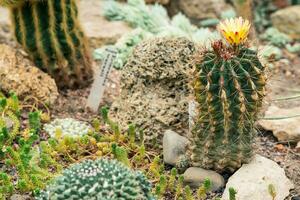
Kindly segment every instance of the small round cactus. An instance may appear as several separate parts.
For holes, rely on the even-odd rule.
[[[87,160],[81,163],[73,165],[73,166],[63,172],[62,176],[60,176],[44,191],[35,199],[40,200],[55,200],[82,199],[117,200],[152,200],[154,199],[151,194],[151,185],[143,174],[139,172],[135,172],[131,170],[124,165],[115,160],[100,159],[95,161]]]
[[[44,130],[52,137],[56,137],[58,132],[62,134],[60,135],[61,137],[68,136],[73,137],[86,135],[91,130],[91,126],[84,122],[78,121],[72,118],[65,118],[63,119],[56,119],[50,123],[44,125]]]

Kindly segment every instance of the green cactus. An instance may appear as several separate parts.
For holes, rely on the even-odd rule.
[[[62,175],[55,179],[52,185],[51,185],[36,198],[37,200],[52,199],[60,200],[77,199],[90,199],[113,200],[152,200],[153,198],[150,193],[151,189],[151,186],[145,176],[139,172],[134,172],[122,164],[114,160],[101,159],[95,161],[87,160],[81,163],[73,165],[72,167],[64,171]]]
[[[247,48],[243,45],[233,47],[225,45],[222,41],[217,41],[212,44],[212,50],[206,50],[196,64],[197,77],[194,84],[195,98],[199,105],[199,110],[194,129],[192,130],[193,136],[193,141],[191,161],[192,165],[206,168],[210,168],[220,172],[227,171],[232,172],[251,159],[253,151],[252,145],[255,134],[254,123],[262,105],[262,101],[265,94],[265,85],[266,81],[265,72],[265,68],[260,62],[256,52]]]
[[[86,86],[92,78],[92,73],[91,60],[89,54],[89,49],[83,32],[78,19],[78,10],[75,0],[0,0],[0,5],[9,7],[15,36],[16,39],[28,53],[37,66],[52,76],[56,81],[57,85],[61,88],[73,88]]]

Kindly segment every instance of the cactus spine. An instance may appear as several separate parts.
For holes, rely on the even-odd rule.
[[[238,40],[229,34],[228,39],[232,45],[226,45],[221,41],[217,41],[212,44],[212,50],[208,50],[203,53],[199,62],[196,62],[197,77],[194,83],[195,98],[198,103],[198,115],[196,120],[196,124],[193,130],[193,141],[191,161],[192,165],[206,168],[210,168],[220,172],[227,171],[233,171],[240,167],[243,163],[247,163],[251,159],[253,151],[252,145],[255,134],[254,125],[258,113],[262,105],[262,101],[265,94],[265,85],[266,81],[265,74],[265,67],[261,64],[255,51],[249,49]],[[238,35],[234,30],[233,34]]]
[[[17,1],[0,1],[0,5],[9,6],[11,13],[11,17],[13,22],[14,32],[16,39],[23,47],[27,51],[38,67],[50,74],[56,81],[58,86],[61,88],[72,88],[85,86],[92,78],[92,73],[91,60],[89,56],[89,49],[83,32],[77,19],[78,13],[76,2],[75,0],[47,0],[43,1],[39,0]]]

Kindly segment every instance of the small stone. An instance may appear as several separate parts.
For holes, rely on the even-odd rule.
[[[23,195],[15,194],[11,196],[10,199],[11,200],[30,200],[31,199],[30,196],[26,195]]]
[[[211,181],[212,185],[212,190],[215,191],[216,191],[224,187],[225,183],[224,179],[221,175],[214,171],[195,167],[189,167],[184,173],[184,183],[188,185],[193,188],[197,188],[203,183],[205,179],[209,179]]]
[[[186,138],[182,136],[181,136],[175,132],[170,130],[166,130],[163,137],[163,152],[164,162],[171,165],[175,166],[177,161],[179,157],[185,154],[186,148],[189,143],[189,140]]]
[[[5,125],[7,129],[12,129],[14,125],[14,122],[10,119],[6,117],[4,117],[4,119]]]
[[[272,131],[274,136],[281,142],[296,142],[300,141],[300,117],[295,117],[293,118],[289,118],[277,120],[261,120],[260,119],[259,124],[263,129],[267,130]],[[296,112],[297,113],[300,113],[300,108],[298,107],[287,109],[278,108],[277,106],[273,105],[271,105],[268,109],[265,114],[266,117],[283,117],[294,116]]]
[[[230,177],[226,185],[225,192],[223,193],[222,200],[228,200],[229,196],[228,191],[231,186],[237,191],[236,199],[247,200],[272,200],[272,198],[268,191],[269,186],[271,183],[274,187],[277,194],[276,196],[276,200],[284,200],[289,194],[290,189],[294,188],[292,182],[287,178],[283,169],[275,162],[271,160],[259,155],[255,155],[253,159],[249,164],[245,164],[237,171]]]

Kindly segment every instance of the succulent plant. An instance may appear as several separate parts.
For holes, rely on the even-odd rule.
[[[153,38],[160,37],[184,37],[201,44],[205,45],[212,39],[220,37],[216,32],[212,32],[206,28],[201,28],[199,29],[191,23],[189,19],[181,13],[180,13],[169,19],[166,8],[159,4],[151,5],[146,5],[145,0],[128,0],[126,4],[114,1],[107,1],[104,7],[104,15],[108,20],[117,21],[123,21],[128,23],[134,30],[128,34],[123,35],[114,46],[108,46],[117,50],[118,54],[113,66],[118,69],[123,68],[128,61],[133,52],[134,48],[143,41]],[[105,56],[105,47],[103,47],[94,51],[94,58],[97,59],[103,60]]]
[[[9,7],[11,13],[15,38],[29,54],[39,68],[48,73],[56,80],[57,85],[61,88],[72,88],[80,86],[81,87],[87,85],[92,78],[92,73],[91,60],[89,54],[89,49],[83,32],[77,18],[78,14],[76,0],[0,0],[0,5]]]
[[[205,50],[196,63],[196,78],[194,85],[195,98],[198,103],[198,115],[195,121],[195,126],[192,132],[193,136],[193,141],[191,161],[192,165],[206,168],[210,168],[220,172],[227,171],[234,171],[240,167],[243,163],[249,162],[252,157],[253,150],[252,145],[255,134],[254,124],[261,107],[263,98],[265,94],[265,87],[266,81],[265,72],[265,68],[260,62],[256,52],[246,47],[245,43],[250,27],[250,23],[240,18],[227,20],[219,25],[219,29],[228,43],[227,45],[222,41],[216,41],[212,43],[212,50]]]
[[[70,137],[81,136],[87,134],[91,128],[88,124],[84,123],[85,122],[78,121],[72,118],[65,118],[63,119],[56,119],[49,123],[44,125],[44,129],[51,137],[55,137],[72,136]]]
[[[284,47],[286,45],[291,42],[292,39],[287,35],[283,33],[281,33],[278,29],[271,27],[272,28],[268,28],[265,33],[261,35],[261,38],[268,41],[273,45],[280,47]]]
[[[150,200],[154,199],[150,193],[151,189],[151,186],[145,176],[139,172],[135,172],[131,170],[124,165],[114,160],[99,159],[95,161],[87,160],[81,163],[72,166],[64,171],[62,175],[56,178],[52,184],[36,198],[38,200],[51,199],[55,200],[82,199],[117,200]]]

